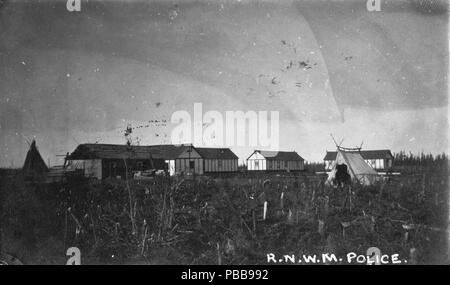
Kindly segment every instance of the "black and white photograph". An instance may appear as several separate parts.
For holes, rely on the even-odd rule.
[[[187,266],[185,270],[173,272],[174,280],[201,280],[212,283],[220,280],[273,279],[272,267],[314,265],[450,265],[449,202],[449,2],[445,0],[0,0],[0,265],[165,265]],[[198,266],[212,266],[218,270],[200,271]],[[230,266],[245,270],[226,270]]]

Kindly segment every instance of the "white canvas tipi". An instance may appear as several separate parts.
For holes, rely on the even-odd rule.
[[[359,151],[346,151],[338,147],[337,152],[336,158],[332,166],[332,169],[328,176],[327,182],[331,183],[335,177],[337,172],[337,165],[346,165],[349,176],[350,175],[352,182],[358,182],[364,185],[368,185],[372,184],[379,179],[378,173],[369,165],[365,162]]]

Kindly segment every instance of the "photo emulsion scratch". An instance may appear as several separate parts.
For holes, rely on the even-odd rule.
[[[222,280],[277,279],[279,265],[325,264],[330,265],[383,265],[450,264],[449,201],[448,189],[449,111],[449,2],[444,0],[200,0],[196,1],[130,0],[0,0],[0,264],[93,265],[186,265],[160,270],[175,281],[196,280],[211,283]]]

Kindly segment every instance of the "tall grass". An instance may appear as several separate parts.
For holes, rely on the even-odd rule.
[[[63,184],[41,185],[23,184],[20,175],[3,176],[1,192],[3,205],[2,217],[3,239],[3,250],[15,254],[26,263],[64,263],[64,252],[70,246],[78,246],[82,251],[84,263],[114,263],[141,262],[155,264],[265,264],[267,253],[284,254],[312,254],[329,253],[344,254],[350,251],[365,254],[369,247],[376,246],[385,254],[397,253],[408,260],[412,249],[416,250],[418,263],[448,263],[446,231],[448,217],[448,162],[446,156],[398,156],[395,165],[407,169],[403,175],[391,177],[388,181],[368,187],[354,185],[348,188],[332,188],[325,186],[321,176],[301,175],[294,178],[279,177],[274,174],[265,174],[255,177],[221,178],[186,181],[163,177],[151,181],[119,180],[92,181],[71,177]],[[264,202],[268,205],[267,218],[263,219]]]

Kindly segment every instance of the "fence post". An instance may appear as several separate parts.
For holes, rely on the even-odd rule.
[[[253,208],[252,212],[253,226],[253,230],[256,237],[256,213],[254,209]]]
[[[324,233],[324,225],[325,225],[324,221],[323,221],[319,219],[318,222],[318,232],[322,237]]]
[[[266,216],[267,212],[268,203],[266,200],[264,203],[263,216],[263,220],[266,220]]]
[[[222,259],[220,249],[220,245],[218,241],[216,244],[217,249],[218,261],[218,265],[222,265]]]
[[[414,265],[418,264],[417,263],[417,252],[416,248],[411,248],[410,251],[410,263]]]

